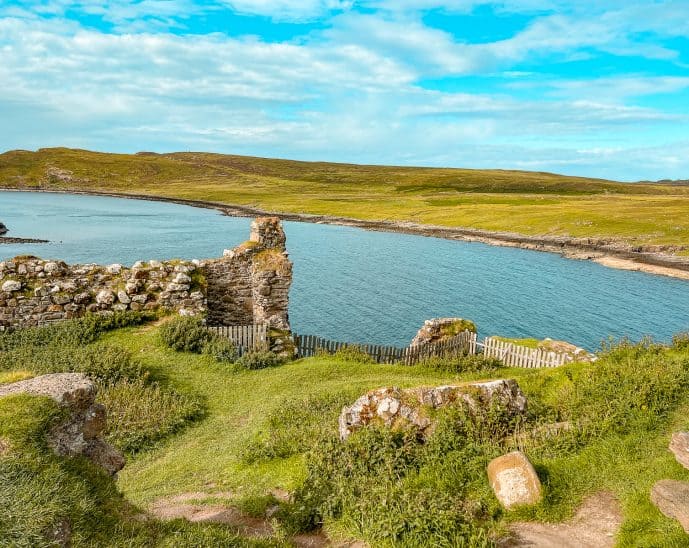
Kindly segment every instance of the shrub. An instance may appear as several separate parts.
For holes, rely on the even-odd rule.
[[[463,355],[465,356],[447,357],[430,357],[420,362],[419,366],[432,370],[453,373],[484,372],[493,372],[502,367],[502,362],[496,358],[488,358],[481,355]]]
[[[249,370],[255,370],[279,366],[286,362],[286,358],[269,351],[253,351],[244,355],[236,361],[237,366]]]
[[[0,353],[0,370],[27,370],[37,374],[43,374],[65,372],[73,372],[84,373],[101,384],[105,385],[128,379],[135,379],[145,374],[140,364],[135,360],[127,349],[117,345],[97,343],[93,345],[77,347],[57,345],[36,348],[28,347],[20,347],[8,352]]]
[[[58,344],[64,346],[76,346],[88,344],[97,340],[100,335],[108,331],[120,328],[140,325],[155,318],[155,314],[149,313],[126,311],[128,312],[116,312],[108,315],[100,314],[90,314],[78,319],[64,321],[40,327],[35,327],[0,333],[0,350],[6,351],[18,348],[40,347]]]
[[[497,403],[487,409],[470,411],[467,406],[459,405],[439,410],[435,416],[436,426],[424,444],[420,442],[414,430],[393,430],[385,428],[369,427],[353,433],[344,444],[333,437],[313,449],[307,456],[307,477],[302,487],[296,491],[293,504],[285,505],[280,515],[286,529],[294,531],[316,527],[326,518],[337,520],[351,532],[361,536],[374,545],[427,546],[491,546],[486,529],[492,517],[499,514],[499,509],[485,478],[485,468],[490,459],[502,453],[501,439],[514,428],[514,421],[503,407]]]
[[[340,393],[321,397],[294,398],[283,401],[269,416],[265,426],[245,447],[241,454],[242,460],[248,464],[276,458],[285,458],[305,452],[336,433],[337,418],[343,406],[351,402],[355,394]]]
[[[144,379],[122,381],[107,387],[100,392],[98,398],[108,409],[107,439],[123,451],[133,453],[149,447],[159,440],[177,431],[202,415],[203,407],[200,401],[196,398],[180,394],[170,389],[164,388],[156,383],[147,384]]]
[[[334,354],[335,357],[344,361],[364,364],[375,363],[375,360],[358,345],[347,345],[337,350]]]
[[[679,333],[673,336],[672,341],[674,349],[681,351],[685,351],[689,350],[689,332],[682,332],[684,333]]]
[[[214,358],[218,362],[232,363],[238,360],[238,355],[237,349],[231,340],[217,336],[215,336],[206,342],[203,348],[203,353]]]
[[[586,367],[573,373],[570,387],[562,393],[559,404],[563,418],[575,420],[593,433],[602,434],[606,432],[626,433],[635,428],[650,429],[666,418],[689,387],[689,370],[686,365],[686,356],[671,353],[663,346],[647,340],[635,344],[623,341],[614,347],[610,347],[596,363],[595,367]]]
[[[205,345],[214,337],[204,324],[202,319],[197,317],[177,316],[162,325],[159,331],[161,339],[165,345],[177,351],[184,351],[196,353],[201,353]]]

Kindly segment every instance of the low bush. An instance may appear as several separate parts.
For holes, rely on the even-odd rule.
[[[333,356],[344,361],[366,364],[371,363],[375,363],[375,360],[358,345],[346,345],[335,352]]]
[[[608,349],[594,367],[588,367],[577,370],[572,374],[570,383],[563,387],[557,402],[562,418],[575,421],[594,434],[604,434],[608,432],[625,433],[635,428],[647,430],[655,427],[666,418],[689,388],[689,369],[686,356],[668,352],[666,347],[647,340],[637,344],[625,341],[614,347]]]
[[[236,346],[228,339],[217,336],[215,336],[205,343],[203,350],[203,354],[210,356],[220,363],[233,363],[237,361],[238,357],[238,352]]]
[[[148,383],[143,379],[122,381],[107,387],[99,393],[98,400],[108,409],[107,439],[117,447],[126,452],[133,453],[149,447],[159,440],[174,433],[203,414],[203,407],[200,401],[196,398],[180,394],[168,388],[161,387],[158,383]]]
[[[283,401],[269,416],[263,429],[256,434],[244,448],[241,454],[242,460],[248,464],[276,458],[285,458],[305,452],[336,433],[337,419],[342,408],[356,398],[355,394],[340,393],[317,397],[295,398]]]
[[[84,373],[96,381],[103,385],[111,384],[126,379],[133,380],[145,374],[140,364],[134,359],[128,350],[118,345],[97,343],[92,345],[80,346],[66,346],[58,345],[35,348],[16,348],[11,351],[0,353],[0,370],[28,370],[37,375],[53,373],[68,372]]]
[[[108,331],[120,328],[137,326],[152,320],[156,317],[155,313],[126,311],[109,314],[89,314],[81,318],[59,322],[45,326],[22,329],[0,333],[0,351],[6,351],[18,348],[42,347],[57,344],[64,346],[77,346],[95,342],[99,336]]]
[[[196,353],[201,353],[208,342],[213,338],[213,334],[206,327],[202,319],[197,317],[178,316],[162,324],[159,332],[161,339],[165,345],[174,350]]]
[[[253,370],[263,369],[282,365],[286,362],[286,358],[269,351],[252,351],[245,354],[237,360],[237,366],[244,369]]]
[[[689,350],[689,332],[682,332],[674,335],[672,339],[673,346],[674,350],[685,351]]]
[[[459,406],[440,410],[435,417],[436,427],[425,443],[421,443],[414,431],[369,427],[356,432],[344,443],[333,437],[312,450],[307,457],[307,479],[295,495],[293,504],[285,505],[279,516],[287,530],[304,530],[316,527],[325,519],[336,519],[349,531],[378,546],[490,546],[488,531],[491,518],[500,511],[485,479],[485,468],[490,459],[500,454],[502,438],[514,428],[514,422],[505,409],[497,404],[480,412]]]
[[[489,372],[494,372],[503,366],[502,362],[495,358],[488,358],[481,355],[463,355],[465,356],[445,357],[430,357],[420,362],[419,366],[436,371],[452,373]]]

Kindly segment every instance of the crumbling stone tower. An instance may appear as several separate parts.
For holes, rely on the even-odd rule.
[[[231,250],[225,250],[222,258],[206,261],[202,265],[207,281],[208,324],[213,325],[243,325],[265,323],[276,329],[290,330],[288,311],[289,291],[292,280],[292,264],[286,251],[286,237],[282,226],[278,217],[262,217],[254,220],[251,225],[250,240]]]

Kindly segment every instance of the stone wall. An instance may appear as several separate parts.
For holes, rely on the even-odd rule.
[[[289,329],[288,297],[292,274],[292,266],[286,253],[284,233],[278,218],[257,218],[252,224],[250,240],[232,250],[226,250],[220,259],[184,261],[180,260],[137,262],[130,268],[117,264],[106,266],[93,264],[69,265],[60,261],[49,261],[27,255],[0,263],[0,328],[29,326],[78,317],[86,313],[133,310],[165,310],[187,315],[207,314],[208,322],[215,325],[241,325],[265,322],[278,329]]]

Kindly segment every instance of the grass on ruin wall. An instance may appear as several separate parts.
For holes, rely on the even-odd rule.
[[[301,162],[201,153],[190,153],[131,155],[109,154],[67,149],[42,149],[38,152],[14,151],[0,154],[0,186],[18,188],[75,189],[147,194],[252,206],[272,211],[346,216],[367,220],[396,220],[535,235],[611,238],[632,244],[686,245],[689,240],[689,187],[657,184],[623,184],[610,181],[523,171],[413,168]],[[64,180],[46,173],[52,167],[72,172],[71,179]]]

